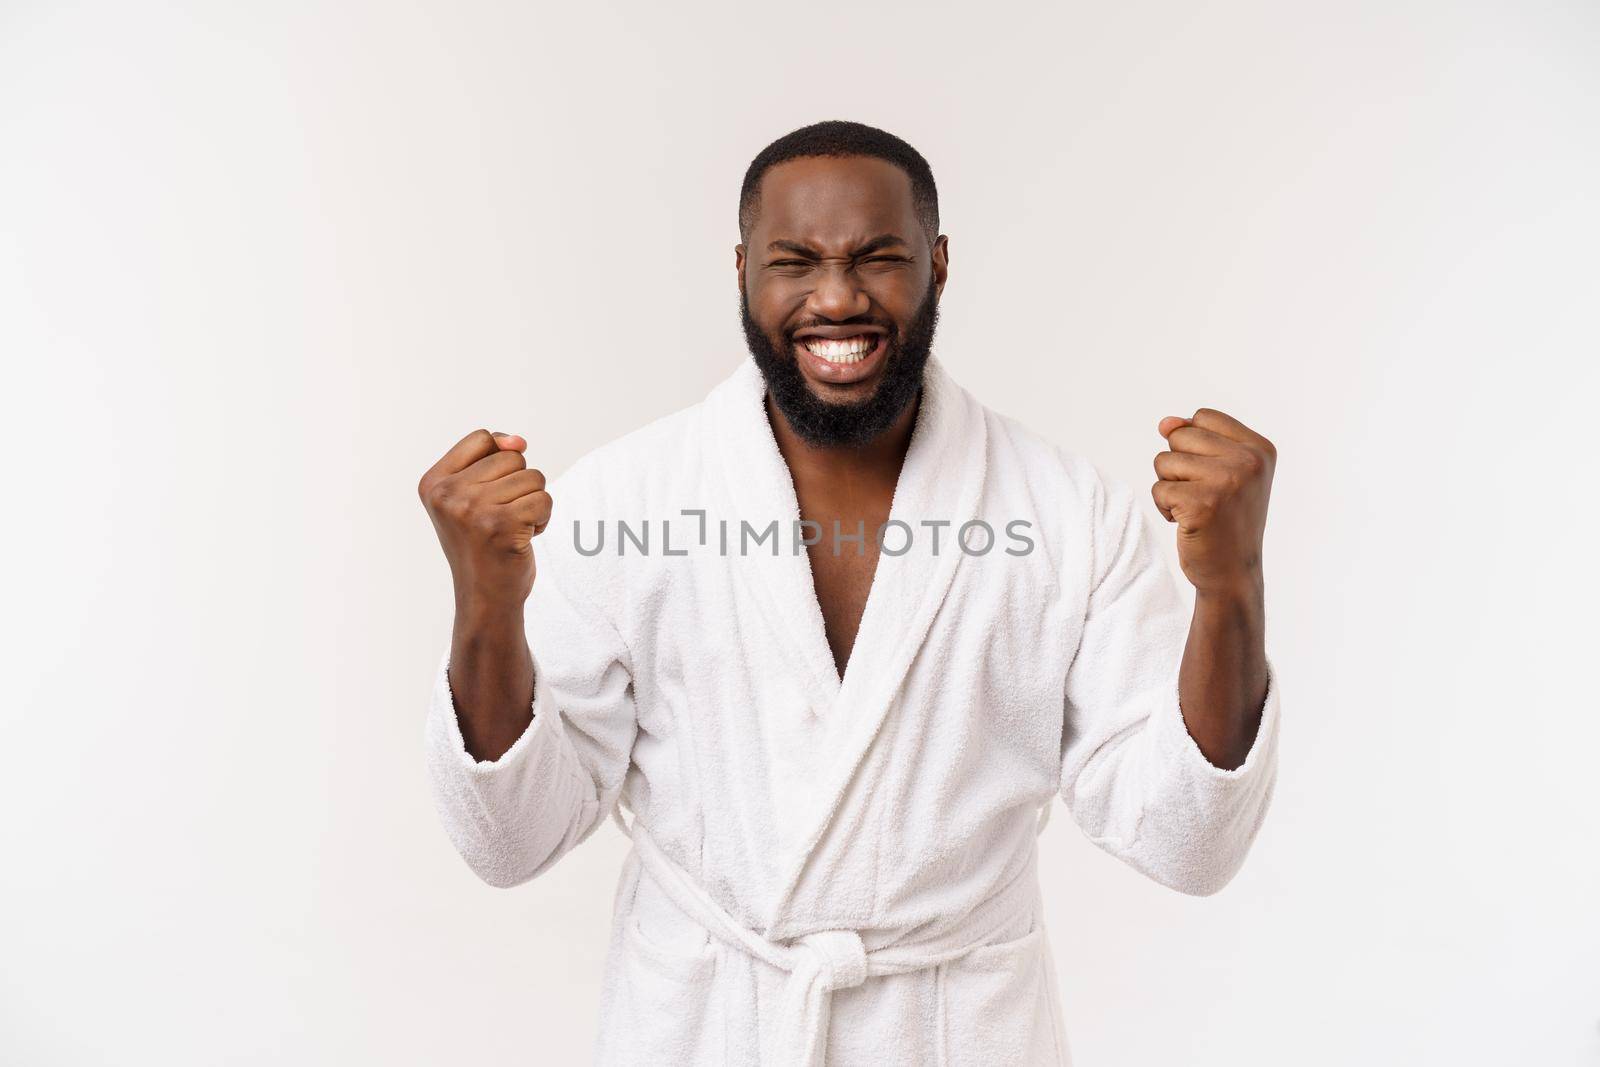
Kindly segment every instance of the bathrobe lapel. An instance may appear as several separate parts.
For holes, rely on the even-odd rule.
[[[977,516],[986,473],[986,429],[980,406],[932,357],[926,367],[923,394],[909,447],[892,501],[890,518],[906,525],[888,530],[857,637],[842,681],[834,665],[806,551],[792,552],[793,525],[800,513],[790,473],[778,449],[764,406],[765,384],[756,366],[747,359],[727,384],[716,416],[730,523],[743,516],[758,527],[777,517],[781,534],[779,555],[729,556],[738,578],[785,632],[807,691],[801,696],[811,713],[824,717],[822,754],[813,783],[800,795],[783,799],[778,816],[785,855],[779,860],[786,892],[792,890],[878,734],[948,592],[963,555],[955,539],[963,523]],[[938,552],[933,551],[934,530],[922,522],[948,522],[938,528]],[[793,714],[793,709],[778,708],[760,713]],[[909,550],[892,556],[909,538]]]
[[[755,661],[774,656],[791,658],[804,691],[797,696],[813,710],[831,706],[841,686],[827,641],[820,605],[816,598],[809,560],[804,550],[794,551],[794,525],[799,519],[799,506],[789,470],[777,446],[765,408],[765,382],[753,361],[747,358],[719,391],[713,451],[721,461],[730,545],[739,544],[738,522],[745,520],[758,532],[775,519],[778,524],[776,554],[763,547],[742,555],[735,546],[727,557],[737,579],[746,587],[786,639],[782,649],[748,651],[745,657]]]

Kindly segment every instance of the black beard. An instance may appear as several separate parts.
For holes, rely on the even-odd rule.
[[[903,338],[892,322],[863,316],[846,320],[839,325],[878,325],[887,329],[884,373],[871,397],[854,403],[830,403],[813,393],[798,367],[792,331],[785,333],[783,349],[779,349],[751,318],[746,295],[741,291],[740,311],[747,344],[776,405],[796,434],[813,448],[862,445],[890,428],[919,393],[932,345],[938,314],[938,290],[930,279],[928,290]]]

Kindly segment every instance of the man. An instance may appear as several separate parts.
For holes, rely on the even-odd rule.
[[[1176,528],[1182,570],[1197,592],[1189,614],[1133,493],[971,398],[929,354],[950,259],[928,163],[898,137],[855,123],[827,122],[783,136],[752,161],[741,193],[736,264],[749,361],[698,404],[588,454],[551,486],[524,462],[524,437],[474,431],[425,474],[419,488],[453,571],[457,616],[427,720],[428,762],[440,811],[453,844],[485,882],[512,887],[546,871],[620,804],[633,812],[633,848],[618,887],[597,1056],[602,1064],[1058,1064],[1068,1062],[1036,871],[1036,826],[1059,795],[1092,841],[1161,883],[1195,895],[1218,891],[1241,865],[1273,791],[1279,696],[1264,645],[1262,543],[1275,451],[1266,439],[1218,410],[1161,419],[1155,505]],[[531,547],[551,521],[554,497],[570,518]]]

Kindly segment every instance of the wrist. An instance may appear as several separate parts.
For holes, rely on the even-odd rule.
[[[1259,608],[1264,601],[1264,574],[1257,568],[1216,582],[1209,582],[1204,586],[1196,586],[1196,603],[1221,608]]]
[[[524,623],[524,605],[522,601],[500,595],[488,595],[474,592],[458,591],[456,596],[455,615],[455,629],[459,632],[480,632],[521,633]]]

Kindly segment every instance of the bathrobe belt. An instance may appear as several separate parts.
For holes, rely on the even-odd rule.
[[[741,924],[703,890],[685,870],[663,852],[641,823],[624,821],[619,807],[612,812],[615,820],[632,841],[643,866],[675,905],[719,940],[788,973],[770,1055],[762,1060],[784,1067],[824,1067],[832,991],[860,986],[867,977],[908,973],[953,961],[983,946],[1021,914],[1037,905],[1037,884],[1032,861],[1003,888],[980,904],[963,922],[938,937],[867,950],[859,933],[848,929],[820,931],[785,941],[771,941]],[[1050,812],[1048,804],[1041,811],[1038,827],[1041,832]]]

